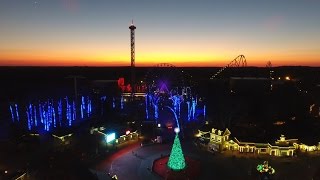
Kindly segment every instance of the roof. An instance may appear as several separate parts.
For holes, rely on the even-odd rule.
[[[231,133],[228,128],[226,128],[223,134],[223,136],[230,135]]]
[[[275,145],[277,146],[271,146],[272,149],[295,149],[295,147],[293,146],[279,146]]]
[[[271,146],[269,143],[257,143],[255,144],[257,148],[267,148]]]
[[[266,148],[272,146],[268,143],[262,143],[248,142],[243,142],[239,141],[236,137],[234,138],[236,143],[238,143],[238,145],[244,146],[248,145],[249,146],[254,146],[258,148]]]

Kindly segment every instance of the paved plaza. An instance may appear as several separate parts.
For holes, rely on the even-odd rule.
[[[185,155],[201,162],[200,167],[200,175],[198,179],[208,180],[211,179],[230,179],[257,180],[259,176],[258,172],[256,170],[256,166],[266,160],[268,160],[270,165],[275,168],[276,171],[274,179],[285,180],[283,179],[298,180],[304,179],[306,180],[317,179],[320,174],[320,158],[316,156],[314,157],[309,156],[307,157],[293,157],[287,158],[264,156],[255,156],[243,154],[238,154],[212,153],[197,147],[190,142],[182,142],[182,147]],[[110,173],[112,175],[116,174],[119,180],[139,180],[143,179],[154,180],[158,180],[163,179],[151,171],[153,161],[164,155],[170,154],[172,143],[167,144],[157,144],[143,147],[137,146],[132,147],[120,156],[101,166],[97,171],[104,174]]]

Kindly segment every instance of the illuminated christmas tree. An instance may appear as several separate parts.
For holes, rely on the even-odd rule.
[[[176,171],[184,169],[186,166],[185,159],[182,150],[180,142],[178,135],[179,130],[177,130],[173,145],[169,159],[168,164],[167,164],[169,168]]]

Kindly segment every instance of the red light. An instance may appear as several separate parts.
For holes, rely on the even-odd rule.
[[[126,135],[130,134],[130,131],[128,129],[126,132]]]
[[[171,129],[172,129],[172,126],[169,126],[166,128]]]

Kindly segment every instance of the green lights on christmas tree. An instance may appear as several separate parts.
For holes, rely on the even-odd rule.
[[[186,166],[185,159],[182,150],[180,142],[178,135],[178,133],[176,133],[176,134],[173,145],[169,159],[168,164],[167,164],[169,168],[176,171],[184,169]]]

